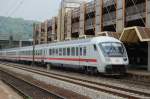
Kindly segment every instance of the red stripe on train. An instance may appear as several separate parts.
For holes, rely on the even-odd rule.
[[[39,57],[35,57],[35,59],[44,59],[51,60],[55,60],[59,61],[57,60],[62,61],[73,61],[86,62],[97,62],[97,60],[95,59],[91,59],[77,58],[49,58]],[[8,57],[11,58],[19,58],[28,59],[32,59],[34,57]]]
[[[74,61],[87,62],[97,62],[97,60],[95,59],[88,59],[76,58],[46,58],[49,60],[56,60],[69,61]]]

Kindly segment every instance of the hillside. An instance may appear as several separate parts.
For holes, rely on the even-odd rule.
[[[10,36],[10,35],[14,37],[12,38],[15,40],[27,40],[32,38],[33,28],[33,24],[35,21],[26,20],[19,18],[13,18],[0,16],[0,35],[2,34],[6,34]]]

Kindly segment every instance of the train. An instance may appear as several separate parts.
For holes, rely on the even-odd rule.
[[[100,36],[101,37],[97,37],[82,39],[74,40],[58,42],[47,44],[43,44],[32,46],[21,47],[8,49],[2,50],[0,52],[0,60],[7,60],[17,62],[29,62],[31,63],[33,61],[40,64],[41,63],[47,65],[47,66],[66,67],[74,69],[81,69],[87,72],[97,72],[105,74],[125,74],[127,70],[127,66],[129,63],[127,52],[123,43],[117,39],[112,37]]]

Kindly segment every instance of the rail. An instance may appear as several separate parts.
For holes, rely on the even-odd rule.
[[[103,83],[99,83],[95,82],[82,79],[72,77],[58,74],[54,73],[52,73],[45,71],[29,67],[23,67],[25,66],[19,67],[18,66],[20,65],[14,65],[16,66],[12,65],[14,66],[11,65],[11,67],[19,69],[30,72],[38,74],[49,77],[60,80],[71,83],[79,85],[92,89],[99,91],[105,92],[115,95],[126,98],[131,98],[138,99],[142,97],[140,96],[150,97],[150,93],[148,93],[140,91],[129,89],[116,86],[112,85],[105,84]],[[10,67],[10,64],[9,65]]]

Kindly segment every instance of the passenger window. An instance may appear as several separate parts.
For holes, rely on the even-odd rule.
[[[43,52],[42,54],[43,50],[41,48],[41,55],[43,55]]]
[[[86,51],[87,53],[86,48],[87,47],[84,47],[83,51],[83,55],[86,56]]]
[[[62,48],[59,48],[59,56],[62,56]]]
[[[50,48],[49,51],[49,55],[52,55],[52,52]]]
[[[63,55],[66,56],[66,48],[63,48]]]
[[[56,49],[56,55],[58,55],[58,49]]]
[[[67,48],[67,55],[70,56],[70,48]]]
[[[70,55],[75,56],[75,48],[73,47],[71,48],[71,52],[72,54]]]
[[[80,47],[80,56],[82,56],[82,47]]]
[[[78,48],[77,46],[76,48],[76,56],[78,56],[79,55]]]
[[[52,49],[52,55],[55,55],[55,49]]]

